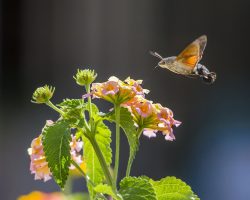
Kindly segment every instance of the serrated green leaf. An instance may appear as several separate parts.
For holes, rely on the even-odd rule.
[[[120,191],[119,191],[123,198],[123,200],[157,200],[155,192],[152,185],[151,184],[148,180],[144,178],[130,177],[125,177],[120,183]]]
[[[45,154],[46,160],[56,182],[63,189],[68,176],[69,168],[71,159],[70,150],[70,131],[69,124],[65,121],[61,120],[56,122],[53,125],[47,126],[43,129],[43,140],[42,138],[43,147]]]
[[[113,193],[112,189],[109,185],[105,184],[100,184],[98,185],[94,188],[95,192],[109,195],[115,199],[117,199],[115,194]]]
[[[158,200],[199,200],[199,199],[193,192],[190,186],[189,186],[184,182],[174,177],[167,177],[157,181],[150,180],[151,185],[152,184],[156,194]]]
[[[86,106],[86,102],[85,104],[82,99],[64,99],[62,103],[58,104],[58,105],[65,114],[64,118],[65,118],[72,124],[78,124],[80,123],[82,118],[83,118],[83,112]]]
[[[86,172],[92,182],[96,185],[97,185],[103,182],[104,178],[104,174],[101,166],[94,150],[91,143],[90,143],[89,139],[83,136],[84,146],[84,159],[86,163],[87,172]],[[99,121],[96,127],[96,129],[95,138],[108,166],[109,167],[112,161],[112,151],[110,146],[111,142],[111,132],[107,126],[97,117],[98,110],[96,106],[93,104],[92,105],[93,118],[96,119],[98,118]],[[95,193],[91,184],[88,184],[88,188],[92,199],[95,197]]]
[[[138,151],[139,144],[139,140],[137,136],[136,127],[135,127],[133,119],[130,112],[129,112],[127,108],[121,107],[120,112],[120,125],[125,133],[126,137],[127,137],[130,149],[130,156],[129,160],[133,160],[137,151]],[[103,117],[111,122],[115,122],[115,116],[114,112],[112,112]]]

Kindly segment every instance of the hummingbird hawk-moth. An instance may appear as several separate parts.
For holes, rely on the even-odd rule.
[[[168,69],[173,72],[179,74],[187,76],[192,76],[201,77],[204,82],[207,83],[212,84],[216,79],[216,74],[215,72],[211,72],[203,65],[199,63],[201,59],[207,42],[207,38],[206,35],[203,35],[198,38],[190,44],[177,56],[173,56],[164,58],[159,54],[156,52],[152,52],[151,50],[150,54],[160,59],[158,66]]]

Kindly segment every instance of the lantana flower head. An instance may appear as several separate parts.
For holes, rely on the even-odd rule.
[[[38,135],[40,136],[36,138],[31,142],[31,148],[28,149],[28,152],[31,160],[30,167],[31,174],[35,174],[35,180],[37,180],[44,179],[44,183],[45,182],[51,179],[51,175],[52,175],[49,169],[48,164],[46,161],[45,155],[43,150],[42,141],[42,135]]]
[[[125,82],[129,85],[133,87],[131,88],[137,93],[135,94],[140,95],[144,97],[146,93],[147,95],[149,92],[149,90],[145,89],[143,89],[141,85],[143,81],[141,80],[137,80],[131,79],[129,76],[126,80],[125,78]]]
[[[93,97],[100,98],[101,98],[115,104],[121,104],[129,101],[138,95],[144,96],[144,93],[148,93],[149,91],[142,88],[140,84],[143,82],[141,81],[136,81],[132,79],[128,78],[124,81],[119,80],[117,77],[113,76],[109,78],[107,82],[99,83],[93,83],[92,86],[92,91]]]
[[[181,123],[173,118],[173,112],[169,109],[159,104],[154,104],[153,102],[146,99],[142,97],[138,97],[133,98],[130,102],[123,104],[123,106],[128,108],[132,115],[136,124],[138,127],[143,129],[143,134],[146,136],[151,137],[155,137],[157,132],[160,131],[165,135],[165,139],[168,140],[173,141],[175,138],[172,127],[174,126],[178,127]]]
[[[35,180],[42,180],[43,178],[44,182],[45,182],[51,179],[52,173],[51,173],[46,160],[45,155],[43,148],[42,141],[42,134],[41,134],[31,142],[31,146],[28,150],[28,155],[29,153],[31,161],[30,166],[30,168],[31,174],[35,174]],[[83,161],[82,162],[82,157],[80,153],[80,150],[81,152],[83,146],[83,142],[79,140],[78,139],[77,141],[75,136],[71,135],[72,139],[70,143],[71,152],[70,150],[71,158],[80,166]],[[72,164],[70,167],[71,170],[75,169],[75,168]],[[52,122],[50,120],[47,124],[47,125]]]

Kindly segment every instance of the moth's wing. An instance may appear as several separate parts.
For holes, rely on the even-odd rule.
[[[183,64],[187,67],[191,69],[193,69],[201,59],[202,57],[203,52],[205,48],[207,41],[207,37],[204,35],[195,40],[195,41],[190,44],[178,55],[176,59],[179,63]]]
[[[200,36],[198,39],[195,40],[199,43],[200,48],[199,51],[199,62],[201,59],[207,43],[207,36],[205,35]]]

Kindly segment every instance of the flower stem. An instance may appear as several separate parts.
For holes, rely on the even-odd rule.
[[[91,96],[89,96],[88,99],[89,115],[89,119],[93,118],[92,117],[92,105],[90,104],[92,104],[91,100]],[[90,84],[87,84],[85,87],[87,94],[91,93],[90,92]]]
[[[113,183],[112,178],[107,165],[104,157],[97,143],[97,142],[94,137],[88,137],[88,138],[92,145],[94,149],[100,163],[102,168],[108,184],[115,190],[116,193],[116,187]]]
[[[115,158],[114,175],[114,182],[116,185],[117,181],[119,165],[120,146],[120,105],[115,105],[115,113],[116,129],[116,143]]]
[[[131,171],[131,166],[132,168],[133,161],[135,157],[135,152],[134,154],[130,151],[129,159],[128,162],[126,172],[126,176],[129,176]],[[137,132],[138,137],[141,133],[143,129],[144,128],[139,127],[137,131]],[[139,141],[139,136],[138,139]]]
[[[116,186],[115,182],[113,182],[110,172],[107,165],[104,157],[97,142],[94,137],[88,137],[89,140],[92,145],[100,163],[108,184],[112,189],[112,190],[116,197],[116,199],[122,200],[122,198],[118,192]]]
[[[72,159],[71,162],[77,170],[81,173],[84,178],[86,178],[87,181],[89,178],[88,176],[87,178],[87,176],[77,163]],[[94,185],[93,184],[93,186],[94,186]]]
[[[69,176],[67,181],[66,182],[63,193],[66,195],[70,195],[72,192],[72,187],[73,179]]]
[[[49,101],[45,104],[47,105],[59,113],[63,116],[65,113],[57,107],[50,101]]]
[[[96,186],[84,172],[77,163],[73,160],[71,160],[71,163],[75,166],[77,170],[81,173],[88,183],[90,183],[94,188]],[[104,195],[101,193],[97,195],[101,196],[99,197],[102,197],[102,199],[106,199]]]

